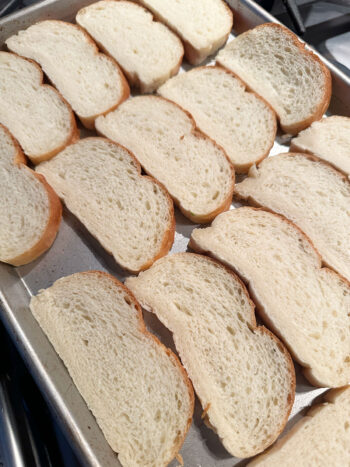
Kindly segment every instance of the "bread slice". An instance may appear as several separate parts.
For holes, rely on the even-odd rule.
[[[190,245],[195,250],[208,253],[234,269],[249,285],[249,289],[262,316],[269,327],[284,341],[294,357],[305,369],[305,374],[312,384],[328,387],[341,387],[350,381],[350,283],[330,269],[322,267],[319,255],[307,237],[292,223],[282,216],[259,209],[244,207],[219,215],[208,229],[195,229],[192,234]]]
[[[151,13],[140,6],[129,1],[116,0],[106,0],[92,4],[80,10],[76,17],[77,23],[87,31],[96,41],[102,49],[116,60],[122,68],[130,84],[139,88],[142,93],[152,92],[169,78],[178,72],[184,52],[183,46],[179,38],[164,25],[154,21]]]
[[[244,84],[229,71],[216,66],[199,67],[178,75],[165,83],[158,91],[160,95],[175,102],[192,114],[199,128],[223,147],[234,166],[236,171],[240,173],[247,171],[251,165],[260,161],[269,154],[270,149],[273,145],[276,134],[276,116],[270,107],[260,98],[253,93],[246,92]]]
[[[78,137],[78,132],[72,110],[56,90],[51,86],[43,84],[43,74],[39,66],[35,63],[11,53],[0,52],[0,122],[6,126],[18,140],[25,153],[34,164],[52,157]]]
[[[191,422],[194,397],[191,385],[185,372],[176,356],[147,331],[140,307],[131,292],[112,276],[97,270],[75,274],[59,279],[49,288],[32,297],[30,304],[31,311],[66,366],[74,382],[96,419],[109,444],[119,455],[119,460],[124,467],[157,467],[166,466],[180,449]]]
[[[307,129],[301,132],[296,138],[292,139],[291,144],[290,151],[295,152],[300,152],[313,154],[331,164],[336,168],[347,175],[350,175],[350,117],[332,116],[315,122]]]
[[[251,467],[255,466],[264,467],[292,467],[321,466],[338,467],[348,465],[350,457],[349,431],[350,409],[350,387],[329,391],[326,396],[326,402],[313,407],[309,411],[293,428],[289,433],[285,436],[270,450],[258,457],[248,464]]]
[[[236,192],[240,197],[248,200],[255,205],[262,206],[281,214],[296,223],[312,241],[326,264],[345,277],[350,281],[350,182],[348,178],[327,164],[304,154],[285,153],[269,158],[262,162],[258,168],[251,171],[250,176],[236,186]]]
[[[126,284],[133,292],[144,308],[153,312],[173,334],[176,347],[193,384],[209,422],[218,434],[227,450],[234,456],[247,457],[257,454],[273,443],[284,427],[294,401],[295,379],[293,363],[284,346],[265,328],[256,324],[253,305],[244,286],[236,275],[218,263],[204,256],[187,253],[179,253],[160,259],[148,270],[136,277],[127,279]]]
[[[0,124],[0,176],[1,180],[0,187],[0,261],[17,266],[29,263],[45,252],[52,244],[55,238],[60,224],[62,208],[59,199],[42,175],[37,174],[26,166],[26,160],[18,144],[5,127]]]
[[[53,20],[46,20],[33,25],[6,40],[6,45],[11,51],[38,62],[47,76],[69,103],[87,128],[93,128],[95,118],[115,108],[129,96],[129,86],[120,69],[113,59],[99,52],[94,42],[80,27],[66,22]]]
[[[276,112],[283,131],[290,134],[295,134],[307,127],[314,121],[320,119],[328,107],[331,95],[331,75],[327,68],[313,52],[305,49],[305,45],[288,29],[282,25],[271,23],[266,23],[240,35],[217,54],[217,63],[229,69],[242,79],[248,86],[268,102]]]
[[[160,97],[150,96],[139,96],[128,100],[113,112],[96,120],[96,128],[100,133],[124,146],[134,153],[145,171],[163,183],[186,217],[195,222],[208,222],[221,212],[228,209],[231,203],[234,186],[234,170],[225,153],[216,143],[196,129],[194,121],[190,115],[174,103]]]
[[[200,63],[208,56],[212,54],[223,45],[224,45],[231,31],[233,23],[233,16],[231,10],[223,0],[201,0],[200,4],[195,0],[139,0],[137,1],[152,11],[156,18],[163,22],[176,33],[182,40],[184,44],[186,58],[191,64],[196,65]]]
[[[37,166],[37,171],[45,176],[71,212],[77,216],[90,232],[115,259],[121,266],[131,271],[137,271],[149,267],[155,260],[168,252],[174,240],[175,221],[172,202],[166,190],[155,180],[150,177],[141,176],[141,167],[132,154],[121,146],[103,138],[92,137],[83,139],[68,147],[53,159]]]

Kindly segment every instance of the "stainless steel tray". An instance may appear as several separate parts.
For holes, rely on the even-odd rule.
[[[65,209],[63,219],[57,239],[51,249],[36,261],[28,265],[16,268],[0,263],[0,298],[2,303],[1,318],[13,338],[29,369],[35,378],[58,420],[75,450],[83,465],[100,466],[116,466],[120,465],[115,454],[108,445],[88,408],[75,387],[64,366],[30,312],[28,307],[30,296],[37,293],[39,289],[48,287],[58,278],[75,272],[93,269],[105,270],[123,281],[125,274],[77,219]],[[223,448],[218,437],[204,425],[201,419],[201,407],[197,401],[193,422],[181,452],[186,467],[226,467],[236,465],[244,466],[248,461],[234,458]],[[85,0],[45,0],[40,3],[0,20],[0,47],[7,37],[39,20],[50,18],[72,21],[78,9],[92,2]],[[234,35],[264,22],[276,20],[251,0],[228,0],[229,5],[235,10]],[[330,112],[350,116],[350,81],[347,76],[321,57],[332,72],[333,82],[333,94]],[[295,403],[287,426],[287,430],[301,417],[303,409],[311,403],[327,389],[312,387],[302,376],[297,365],[297,391]],[[196,227],[176,211],[176,231],[175,242],[171,252],[186,251],[188,241],[192,230]],[[171,335],[160,323],[155,316],[145,312],[145,318],[148,326],[167,345],[174,349]],[[273,148],[271,154],[288,151],[283,138],[279,137]],[[171,467],[178,466],[178,461],[171,462]],[[239,203],[233,203],[232,208],[237,207]]]

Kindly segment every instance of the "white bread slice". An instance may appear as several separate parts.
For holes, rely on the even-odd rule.
[[[52,244],[55,238],[60,224],[62,208],[59,199],[42,175],[37,174],[26,166],[26,160],[18,144],[5,127],[0,124],[0,200],[0,261],[17,266],[29,263],[45,252]]]
[[[229,69],[242,79],[250,88],[267,101],[276,112],[282,129],[286,133],[295,134],[307,127],[314,121],[320,119],[328,107],[331,95],[331,75],[327,68],[313,52],[305,49],[305,45],[288,29],[282,25],[271,23],[266,23],[240,35],[217,54],[217,63]]]
[[[96,45],[83,29],[76,25],[56,20],[46,20],[33,25],[6,40],[6,45],[10,50],[20,55],[34,60],[40,65],[47,76],[73,108],[84,125],[88,128],[93,128],[95,118],[115,108],[129,96],[129,86],[119,67],[113,59],[99,52]]]
[[[196,128],[193,118],[176,104],[160,97],[152,96],[139,96],[128,100],[112,113],[99,117],[96,121],[96,128],[98,132],[124,146],[134,153],[145,171],[163,183],[186,217],[195,222],[209,222],[219,213],[228,209],[231,203],[234,186],[234,170],[222,148]]]
[[[112,449],[119,453],[119,460],[124,467],[165,467],[180,449],[191,422],[194,398],[191,384],[177,357],[159,342],[157,338],[147,331],[139,304],[129,290],[109,274],[97,271],[90,271],[75,274],[59,279],[53,286],[32,297],[30,304],[31,311],[66,366],[74,382],[96,419]]]
[[[236,192],[240,197],[248,200],[254,205],[261,206],[285,216],[299,226],[311,240],[320,254],[325,264],[334,269],[350,281],[350,182],[348,178],[329,165],[308,155],[293,153],[285,153],[267,159],[260,164],[258,168],[251,171],[248,178],[236,186]]]
[[[244,84],[229,71],[216,66],[199,67],[178,75],[170,80],[158,89],[158,94],[175,102],[192,114],[199,128],[223,147],[238,173],[246,172],[251,165],[260,161],[269,154],[270,149],[273,145],[276,134],[276,117],[274,112],[263,100],[253,93],[246,92]]]
[[[320,257],[307,237],[292,223],[282,216],[259,209],[244,207],[219,215],[208,229],[195,229],[192,234],[190,245],[195,250],[208,253],[234,269],[246,282],[262,317],[270,328],[284,341],[296,360],[304,367],[305,374],[312,384],[328,387],[340,387],[350,382],[350,283],[330,269],[322,267]]]
[[[179,36],[184,44],[186,58],[191,64],[196,65],[200,63],[208,56],[212,54],[223,45],[224,45],[231,31],[233,23],[233,16],[232,12],[224,0],[201,0],[200,3],[196,0],[139,0],[137,1],[152,11],[156,18],[163,22]]]
[[[255,466],[264,467],[314,467],[318,466],[337,467],[349,465],[350,453],[349,433],[350,421],[350,387],[332,390],[327,393],[325,403],[316,405],[293,427],[291,431],[280,440],[270,450],[258,457],[248,464],[251,467]]]
[[[350,176],[350,117],[332,116],[313,123],[310,127],[302,132],[295,138],[291,140],[290,152],[300,152],[313,154],[331,164],[336,168],[346,174]]]
[[[26,154],[34,164],[51,158],[78,137],[78,132],[72,110],[56,90],[51,86],[43,84],[43,74],[39,66],[35,63],[11,53],[0,52],[0,122],[8,128],[18,141]]]
[[[262,326],[257,326],[254,314],[254,307],[244,286],[237,276],[220,264],[204,256],[187,253],[179,253],[160,259],[148,270],[136,277],[127,279],[126,283],[144,308],[154,312],[163,324],[173,332],[174,341],[182,361],[192,381],[209,423],[218,434],[227,450],[234,456],[249,457],[260,452],[273,443],[284,428],[294,401],[295,381],[293,362],[285,348],[274,335]]]
[[[77,23],[87,31],[105,52],[114,58],[122,68],[130,84],[139,88],[142,93],[151,93],[169,78],[178,72],[184,52],[183,46],[179,38],[163,24],[153,20],[152,14],[140,6],[129,1],[116,0],[106,0],[92,4],[80,10],[76,17]]]
[[[121,266],[131,271],[137,271],[149,267],[154,261],[168,252],[173,242],[175,225],[173,204],[166,190],[155,180],[150,177],[141,176],[141,167],[133,155],[123,147],[104,138],[91,137],[83,139],[68,147],[54,158],[39,165],[36,170],[44,175],[60,197],[63,199],[69,210],[74,213],[90,232],[115,259]]]

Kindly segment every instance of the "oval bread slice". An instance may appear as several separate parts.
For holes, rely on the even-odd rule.
[[[195,123],[191,116],[177,105],[161,97],[149,96],[139,96],[128,100],[113,112],[96,120],[96,128],[100,133],[124,146],[134,153],[145,171],[163,183],[186,217],[195,222],[208,222],[215,217],[218,213],[228,209],[231,203],[234,186],[234,170],[222,148],[195,127]]]
[[[181,38],[184,44],[186,58],[191,64],[195,65],[200,63],[208,56],[212,54],[225,43],[231,31],[233,23],[233,15],[231,10],[223,0],[201,0],[199,5],[198,0],[137,0],[151,11],[157,19],[163,22]]]
[[[56,20],[46,20],[33,25],[6,40],[6,45],[10,50],[20,55],[34,60],[40,65],[47,76],[69,103],[87,128],[94,128],[94,121],[97,116],[113,109],[129,96],[129,86],[119,67],[114,60],[99,52],[96,45],[83,29],[76,25]]]
[[[178,72],[184,52],[180,39],[164,25],[153,20],[152,14],[140,6],[129,1],[116,0],[106,0],[92,4],[80,10],[76,17],[76,22],[89,33],[104,51],[114,58],[122,68],[130,84],[139,88],[142,93],[152,92],[169,78]]]
[[[237,173],[246,172],[250,166],[266,157],[273,145],[276,134],[276,117],[272,109],[260,98],[253,93],[246,92],[244,84],[229,71],[216,66],[194,68],[186,73],[182,73],[171,79],[157,90],[160,95],[173,101],[191,113],[199,128],[224,148]]]
[[[189,245],[197,251],[206,252],[234,269],[247,283],[252,296],[263,318],[270,328],[284,341],[296,360],[304,367],[305,374],[312,384],[328,387],[338,387],[348,384],[350,380],[350,283],[332,270],[322,267],[319,255],[307,237],[291,222],[279,215],[259,209],[244,207],[219,215],[208,229],[194,229]]]
[[[191,422],[193,410],[193,390],[185,372],[176,356],[159,342],[157,338],[148,332],[143,321],[141,309],[134,297],[121,283],[108,274],[97,271],[89,271],[68,276],[58,280],[49,288],[32,297],[30,304],[31,311],[66,366],[74,382],[96,419],[109,444],[119,455],[119,460],[124,467],[165,467],[180,449]]]
[[[247,85],[251,89],[266,100],[276,112],[282,129],[286,133],[295,134],[307,127],[314,121],[320,119],[328,107],[331,95],[331,75],[327,68],[313,52],[305,49],[305,45],[288,29],[282,25],[271,23],[266,23],[242,34],[225,46],[217,56],[217,63],[229,69],[243,80]]]
[[[308,128],[301,132],[297,137],[292,139],[290,150],[292,152],[297,152],[310,153],[331,164],[337,169],[350,176],[350,117],[332,116],[315,122]]]
[[[52,85],[43,85],[43,74],[39,66],[35,63],[11,53],[0,52],[0,122],[8,128],[18,141],[26,154],[34,164],[51,158],[78,137],[78,132],[72,110]]]
[[[246,199],[254,204],[282,214],[299,226],[312,241],[326,264],[345,277],[350,281],[350,180],[326,163],[304,154],[285,153],[269,158],[262,162],[257,169],[252,170],[247,178],[241,183],[236,186],[236,193],[242,198]]]
[[[247,457],[257,454],[273,443],[284,427],[294,401],[295,379],[293,363],[284,346],[266,328],[256,325],[253,305],[244,286],[236,275],[218,263],[204,256],[187,253],[180,253],[165,257],[155,263],[152,267],[135,278],[128,278],[125,283],[133,292],[144,308],[155,313],[162,323],[172,331],[177,350],[193,384],[209,422],[218,434],[227,450],[234,456]]]
[[[0,124],[0,200],[0,261],[17,266],[29,263],[45,252],[52,244],[56,236],[61,219],[62,207],[59,199],[42,175],[37,174],[26,166],[26,160],[18,144],[5,127]]]
[[[327,392],[325,403],[312,407],[304,417],[293,427],[291,431],[275,444],[270,450],[258,457],[248,464],[251,467],[255,466],[264,467],[294,467],[321,466],[338,467],[348,465],[350,457],[349,428],[350,424],[350,387],[339,389]]]
[[[141,176],[141,167],[132,154],[123,147],[104,138],[91,137],[83,139],[68,147],[54,158],[37,166],[37,171],[45,176],[58,194],[63,199],[69,210],[75,214],[91,233],[122,267],[132,271],[137,271],[149,267],[155,260],[168,252],[173,242],[175,223],[172,201],[165,189],[155,180],[150,177]]]

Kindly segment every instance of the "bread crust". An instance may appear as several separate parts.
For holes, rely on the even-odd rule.
[[[265,309],[263,304],[259,302],[251,284],[248,281],[235,267],[216,257],[214,253],[202,249],[194,240],[192,236],[191,237],[188,246],[197,253],[203,254],[215,259],[233,270],[242,280],[247,286],[251,297],[254,302],[259,315],[276,336],[282,341],[292,356],[294,360],[302,366],[304,375],[313,386],[320,387],[324,387],[324,383],[318,380],[312,373],[312,369],[307,367],[304,363],[300,361],[287,343],[283,341],[281,334],[271,321],[268,313]],[[260,207],[243,206],[237,209],[247,209],[257,211],[263,211],[268,212],[281,219],[298,231],[299,235],[305,239],[310,245],[314,251],[318,264],[317,266],[319,270],[322,270],[328,274],[335,274],[349,289],[350,294],[350,282],[345,278],[335,271],[327,266],[323,266],[321,255],[315,247],[311,239],[293,222],[284,216],[269,209],[255,204]]]
[[[279,348],[284,355],[287,363],[290,380],[290,391],[287,400],[287,405],[285,413],[279,424],[276,428],[276,432],[271,435],[264,445],[259,447],[253,455],[257,454],[265,449],[275,441],[282,432],[288,420],[294,402],[295,396],[296,381],[294,365],[291,356],[283,343],[270,331],[264,326],[257,325],[255,313],[255,305],[250,297],[246,287],[241,278],[230,268],[213,257],[205,256],[201,254],[186,252],[179,253],[176,253],[176,256],[189,256],[204,258],[209,262],[214,263],[217,267],[226,271],[240,285],[250,305],[250,330],[254,333],[256,332],[267,335],[275,342],[276,342]],[[211,406],[210,402],[205,404],[203,402],[197,393],[197,395],[200,400],[203,410],[202,418],[206,419],[208,427],[217,433],[215,426],[210,422],[210,412]],[[147,304],[144,308],[149,311],[157,315],[153,308]]]
[[[34,260],[44,253],[53,243],[57,234],[62,215],[62,206],[59,198],[43,176],[35,172],[26,166],[26,160],[20,147],[7,128],[0,124],[0,128],[4,130],[11,139],[16,152],[13,162],[13,164],[17,166],[19,170],[26,170],[31,172],[40,182],[46,191],[49,201],[49,207],[50,213],[47,222],[45,230],[37,243],[28,250],[24,252],[20,255],[14,258],[9,259],[5,262],[14,266],[18,266],[26,264]]]
[[[34,24],[39,24],[44,22],[57,23],[71,26],[76,29],[80,31],[84,36],[87,43],[91,45],[95,55],[104,55],[113,65],[116,69],[119,75],[121,83],[121,95],[117,102],[103,112],[98,114],[87,117],[83,117],[77,114],[77,115],[84,126],[88,129],[94,129],[94,122],[97,117],[101,115],[104,115],[118,107],[121,103],[129,97],[130,91],[129,85],[119,66],[115,60],[109,56],[100,52],[96,44],[89,34],[82,28],[79,25],[70,23],[60,20],[45,20],[39,21]]]
[[[177,356],[159,340],[156,336],[149,332],[145,324],[141,307],[134,295],[126,286],[111,275],[105,272],[95,270],[91,270],[80,273],[82,274],[95,275],[101,277],[107,278],[119,287],[122,288],[129,297],[134,306],[137,311],[139,323],[139,330],[147,337],[158,345],[168,356],[171,360],[173,364],[180,372],[184,382],[187,388],[190,401],[190,409],[188,413],[188,418],[186,427],[182,436],[177,439],[172,452],[171,456],[165,465],[167,465],[171,460],[175,458],[177,454],[180,450],[185,439],[188,431],[192,422],[194,407],[194,393],[192,385],[185,370]]]
[[[332,91],[332,81],[330,71],[317,55],[313,51],[306,49],[306,44],[300,41],[298,37],[286,27],[280,24],[274,23],[265,23],[251,29],[262,29],[268,27],[268,28],[272,27],[283,31],[298,49],[301,54],[310,57],[320,65],[325,80],[325,84],[323,98],[320,102],[312,115],[305,119],[290,125],[282,125],[278,113],[277,116],[281,129],[287,134],[294,135],[310,126],[313,121],[320,120],[328,108],[329,107]],[[249,33],[249,30],[241,34],[243,35]],[[219,65],[224,67],[224,65],[217,61]],[[245,82],[247,89],[251,89],[250,88]]]
[[[229,75],[230,75],[238,81],[245,87],[244,92],[252,94],[266,105],[274,116],[274,128],[273,133],[274,135],[270,142],[268,149],[256,160],[252,162],[245,164],[236,164],[234,167],[235,173],[239,174],[246,173],[252,165],[259,163],[268,156],[272,147],[273,147],[277,131],[277,118],[276,113],[269,103],[263,98],[254,91],[248,87],[244,81],[238,76],[235,73],[221,65],[214,64],[216,65],[200,66],[188,71],[188,73],[194,70],[209,69],[207,68],[218,69],[224,72]],[[214,139],[211,140],[221,147]],[[233,164],[227,155],[227,157],[233,166]],[[182,110],[186,111],[190,116],[190,113],[184,109]],[[191,118],[195,121],[194,117]],[[210,139],[211,137],[207,135]]]
[[[194,119],[191,114],[176,103],[168,99],[158,95],[147,96],[148,99],[161,99],[177,107],[183,112],[184,112],[191,122],[192,127],[191,134],[198,138],[208,139],[218,148],[223,152],[230,168],[231,174],[231,187],[229,193],[220,206],[211,212],[201,216],[196,216],[182,207],[180,201],[174,197],[172,198],[174,202],[185,216],[193,222],[198,223],[206,223],[210,222],[220,213],[229,209],[230,205],[231,205],[235,182],[235,173],[234,168],[224,149],[211,138],[205,134],[197,127]],[[152,173],[148,171],[144,168],[145,172],[150,175],[152,179],[156,180]],[[139,160],[138,163],[141,167]],[[158,183],[163,186],[159,181]]]
[[[70,117],[70,133],[62,144],[53,150],[38,156],[33,154],[32,155],[26,154],[29,159],[35,164],[37,164],[43,161],[51,159],[54,156],[61,151],[68,145],[76,141],[79,137],[79,131],[77,127],[75,118],[72,109],[70,105],[57,89],[53,86],[44,83],[44,75],[42,70],[38,64],[33,60],[23,57],[22,57],[12,51],[11,54],[17,57],[21,60],[24,60],[31,63],[37,70],[40,76],[39,81],[39,85],[42,87],[49,88],[54,91],[61,101],[65,104],[69,111]],[[7,51],[2,53],[8,53]]]
[[[181,65],[183,59],[184,53],[184,47],[181,41],[177,35],[166,25],[157,20],[152,12],[148,10],[142,5],[133,2],[129,0],[103,0],[110,2],[119,2],[132,4],[138,7],[148,13],[152,15],[152,21],[161,23],[165,27],[169,29],[169,33],[176,39],[182,51],[182,53],[177,64],[169,71],[168,77],[150,86],[148,86],[144,83],[142,81],[136,73],[133,74],[124,69],[110,53],[105,48],[102,43],[93,38],[92,38],[104,54],[116,61],[116,62],[122,71],[128,82],[130,86],[134,87],[139,88],[141,93],[151,93],[157,89],[162,84],[168,79],[177,74]],[[88,8],[88,6],[78,11],[77,15],[84,10]],[[83,28],[85,32],[85,29],[81,26],[79,27]],[[104,115],[109,112],[108,110]],[[127,96],[123,101],[128,97]]]
[[[164,186],[159,181],[148,175],[142,175],[141,170],[141,165],[132,152],[120,144],[104,137],[92,136],[93,137],[84,138],[84,140],[92,140],[90,139],[104,140],[111,144],[118,146],[128,153],[130,157],[133,161],[139,177],[143,179],[145,178],[151,181],[153,184],[158,186],[164,194],[168,204],[169,216],[170,218],[168,226],[164,233],[162,242],[158,252],[154,257],[150,259],[136,270],[130,269],[123,265],[120,265],[122,268],[132,273],[137,273],[148,268],[159,258],[166,255],[170,249],[174,241],[175,231],[175,219],[173,202],[169,194]],[[101,244],[106,251],[113,256],[113,252]],[[99,239],[91,233],[92,236],[100,243]]]
[[[207,53],[200,50],[196,48],[178,31],[170,25],[166,19],[157,14],[157,12],[150,9],[150,10],[157,21],[161,22],[167,26],[170,30],[180,38],[183,44],[184,48],[184,52],[186,60],[192,65],[197,65],[204,61],[205,58],[214,53],[223,45],[225,44],[232,29],[233,25],[233,13],[225,1],[221,1],[221,2],[225,9],[227,14],[230,18],[230,29],[226,35],[219,41],[215,44],[212,44],[211,50]]]

